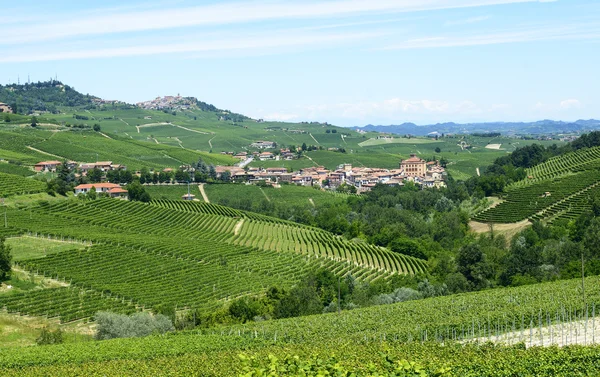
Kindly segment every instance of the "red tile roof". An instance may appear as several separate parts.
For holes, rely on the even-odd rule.
[[[75,187],[76,190],[89,189],[93,187],[97,189],[102,188],[114,189],[115,188],[120,188],[120,185],[112,183],[93,183],[91,184],[82,184]]]

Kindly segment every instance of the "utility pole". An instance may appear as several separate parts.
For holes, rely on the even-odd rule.
[[[342,278],[338,277],[338,314],[342,313],[341,312],[341,279]]]
[[[582,295],[584,308],[586,308],[585,288],[585,284],[584,265],[584,253],[582,250],[581,257],[581,264],[582,282]]]

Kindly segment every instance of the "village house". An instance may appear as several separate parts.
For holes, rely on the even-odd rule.
[[[99,169],[103,172],[114,170],[125,170],[126,166],[118,164],[113,164],[112,161],[101,161],[103,162],[89,163],[83,163],[79,165],[79,170],[84,174],[91,170],[95,169]]]
[[[0,113],[13,113],[12,107],[8,105],[8,104],[0,102]]]
[[[93,187],[97,193],[107,193],[111,197],[119,197],[126,198],[128,192],[124,189],[118,184],[110,183],[94,183],[90,184],[80,184],[74,188],[76,196],[80,194],[86,194],[90,192]]]
[[[275,147],[275,143],[270,141],[258,141],[251,144],[250,143],[250,147],[255,148],[264,149],[273,148]]]
[[[263,152],[259,154],[259,160],[262,161],[273,160],[275,157],[273,153],[269,152]]]
[[[426,161],[416,156],[416,154],[411,154],[409,159],[400,161],[400,167],[404,172],[406,176],[413,176],[411,177],[420,176],[424,176],[426,171]]]
[[[34,166],[35,171],[42,172],[42,171],[49,172],[56,172],[58,166],[62,164],[60,161],[41,161],[43,162],[39,162],[36,164]]]

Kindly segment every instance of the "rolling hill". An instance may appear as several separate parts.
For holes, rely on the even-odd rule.
[[[506,187],[505,192],[502,196],[503,203],[479,213],[474,219],[481,222],[504,223],[516,222],[527,219],[551,222],[561,219],[572,220],[591,208],[590,198],[600,193],[600,147],[584,148],[583,149],[553,157],[547,161],[526,170],[526,178]]]

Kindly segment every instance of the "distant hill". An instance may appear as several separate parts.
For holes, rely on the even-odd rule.
[[[140,102],[136,104],[139,108],[147,110],[161,110],[165,111],[174,110],[192,110],[197,109],[203,111],[213,112],[218,113],[221,119],[224,120],[239,122],[251,119],[243,115],[234,113],[228,110],[222,110],[211,104],[201,101],[194,97],[183,97],[179,95],[175,96],[170,96],[158,97],[152,100]]]
[[[0,101],[9,104],[15,112],[19,113],[28,114],[37,111],[47,111],[53,113],[57,113],[59,107],[68,107],[91,106],[100,98],[87,94],[83,94],[77,91],[72,87],[65,85],[60,81],[50,80],[51,81],[33,83],[19,84],[0,85]]]
[[[426,125],[417,125],[413,123],[403,123],[399,125],[369,125],[362,127],[357,127],[356,130],[379,132],[406,135],[424,136],[432,133],[447,134],[481,133],[498,132],[504,134],[530,134],[535,135],[557,133],[569,133],[587,131],[600,129],[600,120],[591,119],[589,120],[578,120],[574,122],[569,122],[549,120],[542,120],[534,122],[493,122],[460,124],[451,122]]]

